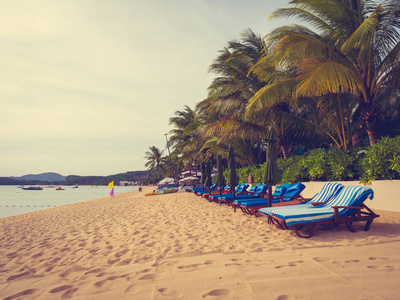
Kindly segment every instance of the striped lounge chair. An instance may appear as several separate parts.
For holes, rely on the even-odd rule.
[[[338,224],[345,223],[348,228],[355,233],[352,223],[358,221],[367,221],[364,230],[368,231],[373,220],[379,216],[366,206],[363,202],[368,198],[373,199],[373,191],[370,187],[353,185],[342,188],[338,194],[330,200],[324,204],[315,206],[295,207],[289,206],[284,209],[273,211],[270,215],[276,224],[283,229],[292,229],[297,236],[307,238],[313,236],[318,226],[322,224]],[[300,231],[305,224],[311,226],[311,231],[307,234],[300,233]]]
[[[296,209],[298,208],[311,207],[324,204],[337,195],[342,188],[344,187],[343,184],[334,182],[327,182],[315,196],[311,198],[306,201],[296,205],[291,205],[291,208]],[[272,221],[271,216],[273,212],[278,212],[283,209],[284,210],[288,209],[288,206],[275,206],[271,207],[266,207],[259,209],[259,213],[269,218],[270,221]]]

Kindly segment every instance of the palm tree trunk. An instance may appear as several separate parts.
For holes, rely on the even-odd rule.
[[[286,158],[288,158],[290,155],[290,147],[287,145],[280,145],[283,157]]]
[[[374,144],[378,141],[380,137],[377,125],[378,121],[378,113],[377,113],[375,108],[370,105],[367,104],[362,106],[361,107],[363,114],[363,127],[366,131],[368,135],[370,145]]]
[[[376,127],[376,120],[374,120],[366,119],[364,122],[364,126],[367,132],[370,144],[371,145],[375,144],[378,140],[379,140],[380,136]]]

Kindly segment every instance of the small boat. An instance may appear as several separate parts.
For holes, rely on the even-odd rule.
[[[61,187],[59,187],[55,190],[66,190]]]
[[[41,187],[29,186],[31,187],[22,187],[23,190],[43,190],[43,188]]]
[[[75,187],[71,187],[74,189],[78,188],[78,185],[73,186]]]

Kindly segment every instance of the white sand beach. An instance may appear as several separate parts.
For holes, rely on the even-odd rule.
[[[180,193],[144,197],[145,193],[152,191],[153,187],[145,187],[142,192],[135,191],[119,195],[12,217],[0,219],[0,299],[183,299],[399,299],[400,290],[400,213],[382,210],[374,210],[381,216],[374,221],[369,232],[363,232],[363,224],[355,224],[356,234],[341,226],[337,228],[319,229],[311,239],[300,239],[289,231],[284,231],[267,224],[267,218],[247,216],[230,208],[209,202],[190,193]]]

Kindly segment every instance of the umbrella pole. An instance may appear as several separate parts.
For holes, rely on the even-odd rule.
[[[269,184],[268,189],[268,207],[271,207],[272,203],[272,188]]]

